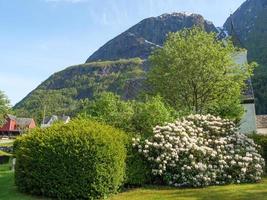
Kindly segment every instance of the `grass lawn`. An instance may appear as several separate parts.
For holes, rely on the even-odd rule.
[[[14,173],[8,169],[10,165],[6,164],[3,165],[0,165],[0,200],[35,200],[40,199],[42,198],[38,198],[32,197],[19,193],[14,185]]]
[[[12,146],[14,142],[14,139],[0,139],[0,146]]]
[[[142,199],[147,200],[267,200],[267,178],[265,178],[261,183],[255,184],[228,185],[226,186],[212,186],[207,188],[195,189],[177,189],[166,187],[154,187],[154,186],[137,189],[130,190],[126,192],[121,193],[109,199],[112,200],[138,200]]]
[[[198,189],[177,189],[166,187],[146,187],[138,189],[134,189],[121,193],[110,198],[109,200],[141,200],[139,199],[148,200],[267,200],[267,177],[261,183],[257,184],[228,185],[226,186],[214,186],[206,188]],[[19,193],[14,185],[14,173],[10,171],[8,165],[0,165],[0,200],[32,200],[43,199],[41,198],[28,196],[23,194]]]

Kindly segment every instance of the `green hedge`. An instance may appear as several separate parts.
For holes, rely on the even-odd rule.
[[[253,135],[248,136],[253,139],[255,143],[261,146],[260,153],[261,151],[261,154],[265,160],[265,171],[267,174],[267,135],[251,134]]]
[[[134,149],[131,144],[129,144],[128,149],[126,164],[126,175],[125,186],[131,186],[129,187],[136,186],[141,186],[146,184],[150,184],[152,180],[151,177],[152,177],[151,170],[148,163],[143,157],[143,156]]]
[[[112,193],[116,192],[121,185],[125,176],[125,169],[126,149],[125,145],[126,137],[124,133],[118,129],[89,120],[77,119],[65,125],[58,124],[46,129],[37,129],[16,140],[14,146],[16,157],[15,178],[15,182],[20,191],[32,194],[39,195],[61,199],[96,199],[103,198]]]

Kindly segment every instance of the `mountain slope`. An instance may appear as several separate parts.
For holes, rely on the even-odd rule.
[[[171,14],[164,14],[158,17],[153,17],[145,19],[140,22],[118,36],[111,40],[105,44],[88,58],[86,62],[101,60],[114,60],[123,58],[127,59],[128,58],[141,57],[139,58],[145,59],[149,56],[152,51],[159,46],[162,46],[169,32],[176,32],[184,28],[189,28],[193,26],[200,26],[210,33],[211,31],[218,32],[214,25],[210,22],[206,20],[200,15],[196,14],[178,13],[173,13]]]
[[[253,79],[254,90],[256,99],[256,110],[258,114],[267,114],[267,50],[267,0],[247,0],[234,12],[232,16],[227,19],[224,26],[230,34],[234,32],[237,35],[241,43],[244,48],[248,49],[248,57],[250,61],[254,61],[258,62],[260,66],[255,70],[255,75]],[[234,31],[232,29],[234,26]]]
[[[194,26],[199,26],[208,31],[218,31],[212,23],[205,20],[201,15],[181,13],[174,13],[172,14],[166,14],[156,17],[145,19],[128,30],[107,43],[89,57],[85,64],[73,66],[54,74],[46,80],[14,107],[18,114],[37,118],[40,122],[44,111],[46,111],[46,115],[55,114],[67,114],[71,115],[84,104],[83,100],[92,98],[96,95],[104,91],[110,91],[118,94],[127,99],[131,99],[136,97],[142,87],[143,78],[145,73],[149,70],[149,66],[146,60],[153,50],[160,47],[164,42],[168,33],[178,31],[184,28],[188,28]]]
[[[147,65],[139,58],[122,60],[113,61],[93,62],[69,67],[52,75],[21,101],[14,108],[19,114],[33,117],[40,122],[45,108],[46,115],[57,114],[57,115],[66,114],[72,115],[84,103],[82,100],[87,98],[91,99],[93,96],[105,91],[110,91],[121,95],[125,98],[131,98],[135,97],[139,90],[141,85],[135,83],[135,80],[142,80]]]

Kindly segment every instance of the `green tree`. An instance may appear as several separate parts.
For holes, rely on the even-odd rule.
[[[195,113],[205,113],[209,112],[212,114],[225,115],[222,117],[235,118],[239,118],[243,112],[240,102],[242,90],[245,84],[244,81],[248,78],[252,71],[252,65],[239,65],[234,62],[233,57],[236,50],[231,41],[218,41],[215,33],[208,33],[199,28],[195,27],[191,29],[185,29],[176,33],[170,33],[163,47],[155,51],[150,58],[152,69],[148,74],[147,79],[152,90],[151,94],[158,94],[163,97],[166,102],[178,110],[183,110]]]
[[[131,123],[132,117],[134,113],[133,106],[132,108],[132,103],[129,101],[125,101],[121,100],[120,96],[108,92],[104,92],[95,97],[96,98],[92,101],[86,102],[85,107],[84,107],[82,112],[80,112],[84,115],[106,123],[115,127],[120,128],[126,131],[128,131],[132,130]]]
[[[157,125],[162,125],[166,122],[169,122],[174,120],[178,115],[175,111],[164,103],[163,99],[159,96],[155,96],[146,100],[145,102],[137,102],[135,105],[135,110],[132,121],[133,126],[136,132],[142,133],[147,136],[151,135],[153,131],[153,127]]]
[[[8,115],[8,113],[10,110],[10,102],[7,96],[0,90],[0,127],[3,124],[5,119],[4,118],[7,113]]]
[[[94,118],[95,120],[104,122],[115,127],[120,128],[128,132],[137,133],[143,136],[149,136],[152,132],[154,126],[158,125],[162,125],[166,122],[173,120],[180,115],[173,109],[165,104],[161,97],[158,96],[154,97],[147,97],[144,102],[130,101],[126,101],[122,100],[120,96],[112,93],[105,92],[99,95],[92,101],[85,101],[80,112],[80,117]]]

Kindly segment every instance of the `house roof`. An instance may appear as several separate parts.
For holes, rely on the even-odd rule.
[[[13,115],[7,114],[7,117],[8,119],[16,121],[16,124],[21,127],[29,126],[32,122],[34,120],[31,118],[19,118]]]
[[[5,115],[8,116],[6,117],[12,120],[16,120],[16,116],[9,114]]]
[[[34,120],[31,118],[16,118],[16,122],[18,126],[23,127],[29,126],[32,122]]]
[[[257,115],[256,118],[256,122],[257,128],[267,128],[267,115]]]
[[[48,124],[49,122],[52,123],[56,121],[61,121],[66,122],[71,118],[68,116],[64,116],[66,115],[61,116],[53,115],[49,117],[46,117],[44,120],[44,124]]]
[[[44,120],[44,124],[48,124],[52,119],[54,121],[59,119],[58,118],[56,115],[51,115],[53,116],[46,117]]]

